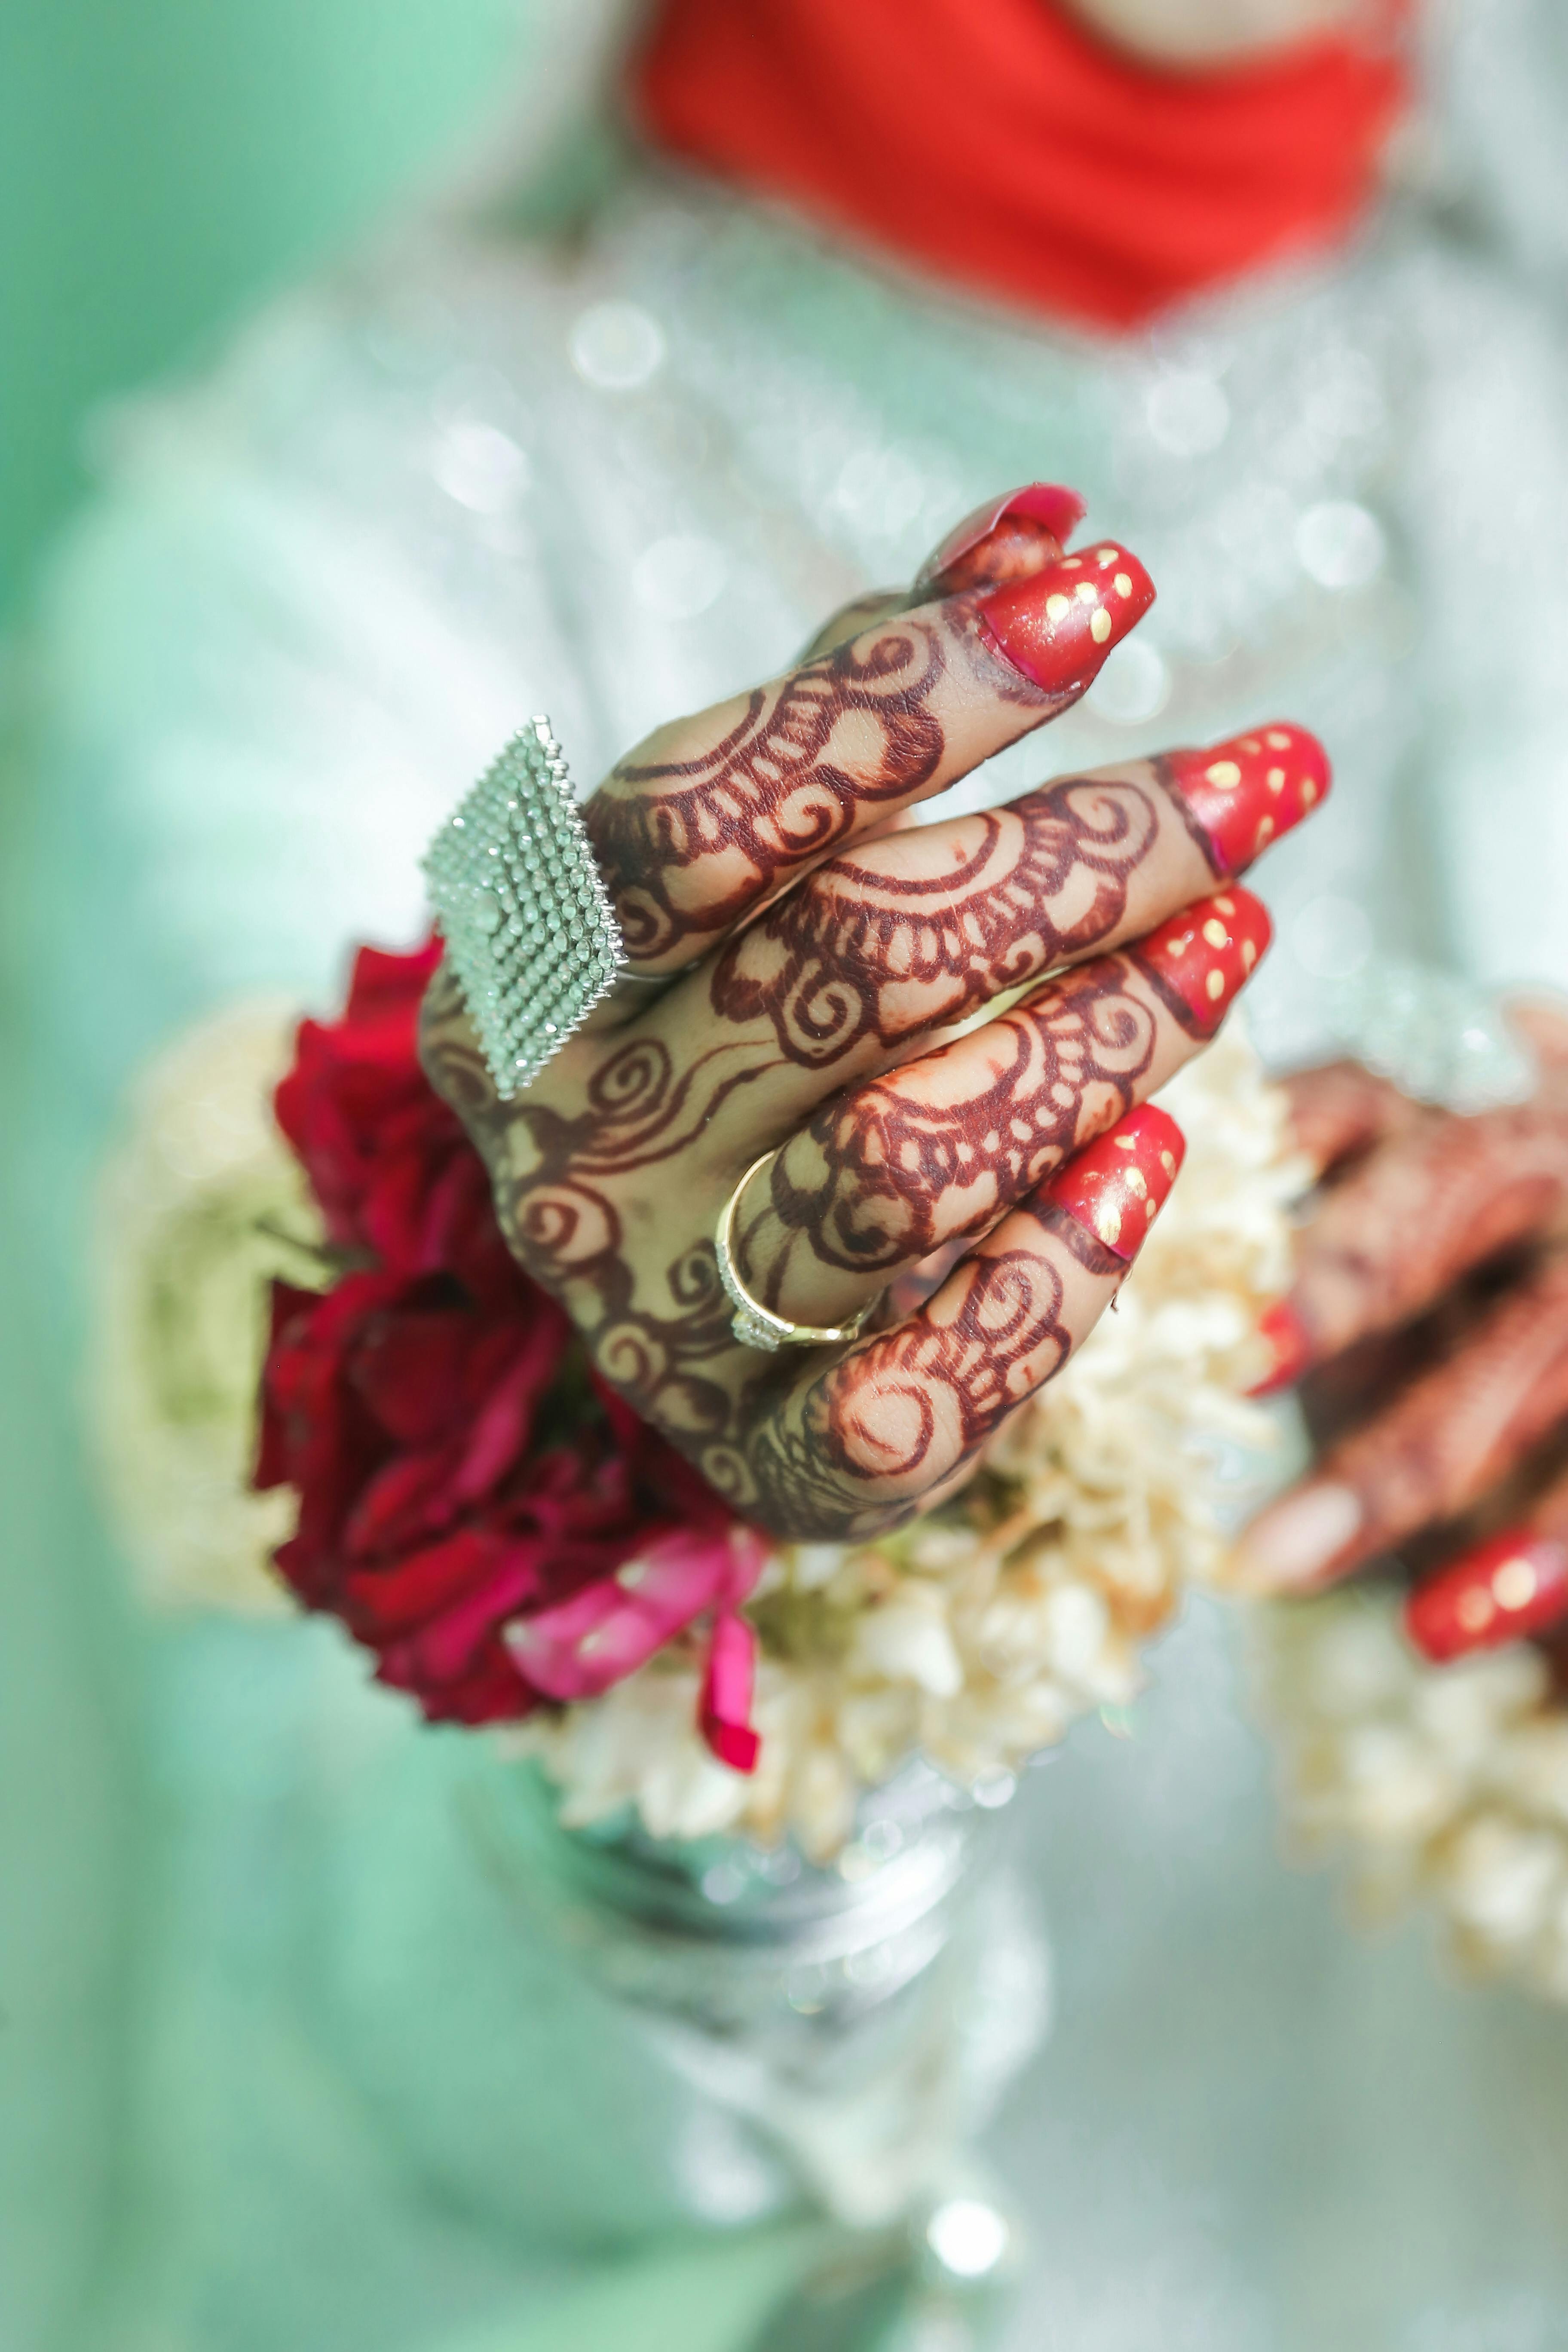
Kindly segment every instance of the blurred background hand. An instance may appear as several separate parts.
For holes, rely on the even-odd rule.
[[[1318,1454],[1308,1478],[1254,1520],[1238,1558],[1241,1580],[1259,1592],[1310,1591],[1393,1556],[1411,1580],[1406,1625],[1418,1648],[1436,1661],[1552,1628],[1568,1612],[1568,1007],[1544,1000],[1511,1008],[1538,1060],[1539,1081],[1528,1102],[1468,1118],[1420,1107],[1359,1066],[1342,1063],[1306,1072],[1290,1085],[1298,1136],[1324,1180],[1301,1234],[1296,1286],[1271,1322],[1279,1385],[1298,1378]]]

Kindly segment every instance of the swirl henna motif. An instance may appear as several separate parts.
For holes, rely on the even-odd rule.
[[[633,959],[649,961],[727,929],[800,864],[821,855],[847,835],[863,807],[916,795],[936,772],[945,748],[944,728],[929,706],[948,665],[943,631],[930,621],[904,618],[863,651],[852,640],[797,670],[778,688],[753,689],[740,724],[708,752],[679,762],[619,765],[584,814]]]
[[[1124,915],[1130,877],[1160,839],[1160,819],[1152,797],[1137,784],[1075,777],[971,821],[975,844],[962,864],[938,874],[900,874],[891,860],[840,856],[725,949],[713,970],[709,994],[714,1012],[731,1022],[769,1020],[784,1060],[826,1068],[866,1040],[887,1049],[919,1031],[947,1024],[1114,931]]]
[[[1158,1024],[1147,1000],[1128,990],[1129,961],[1114,956],[1061,979],[1040,1003],[1017,1006],[989,1026],[994,1046],[987,1082],[976,1086],[973,1046],[951,1046],[924,1061],[919,1095],[892,1076],[858,1087],[823,1107],[800,1142],[773,1162],[770,1205],[790,1238],[769,1267],[766,1300],[777,1303],[799,1236],[818,1263],[856,1273],[880,1272],[925,1255],[945,1240],[985,1230],[1004,1206],[1040,1183],[1083,1139],[1128,1108],[1153,1055]]]
[[[960,1278],[949,1280],[916,1322],[863,1343],[814,1384],[798,1416],[753,1415],[747,1451],[763,1510],[823,1538],[889,1527],[911,1515],[936,1485],[962,1471],[1014,1405],[1061,1368],[1073,1343],[1062,1318],[1064,1283],[1049,1259],[1025,1249],[975,1260]],[[1076,1234],[1074,1255],[1097,1251],[1092,1237]],[[1121,1271],[1108,1253],[1098,1253],[1107,1266]]]
[[[720,1436],[732,1413],[729,1390],[704,1374],[709,1360],[735,1353],[713,1244],[706,1239],[689,1247],[664,1271],[667,1307],[650,1307],[627,1246],[618,1182],[689,1149],[725,1087],[708,1067],[722,1053],[703,1056],[679,1077],[664,1044],[642,1035],[615,1048],[588,1078],[582,1108],[572,1115],[539,1100],[502,1108],[498,1102],[450,986],[433,988],[421,1036],[425,1066],[437,1091],[458,1110],[488,1163],[502,1230],[527,1273],[561,1300],[580,1328],[602,1372],[679,1444]]]

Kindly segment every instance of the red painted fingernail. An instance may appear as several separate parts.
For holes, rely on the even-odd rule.
[[[1130,1113],[1072,1158],[1039,1191],[1036,1199],[1063,1208],[1126,1264],[1136,1256],[1179,1171],[1187,1147],[1176,1120],[1154,1105],[1145,1105]]]
[[[1272,724],[1204,750],[1177,751],[1167,755],[1163,764],[1167,782],[1182,795],[1223,873],[1240,874],[1269,844],[1291,829],[1328,795],[1331,779],[1329,760],[1318,740],[1306,730],[1289,725]]]
[[[939,584],[949,593],[960,587],[979,585],[1004,575],[986,562],[986,542],[995,538],[1000,543],[994,552],[1006,569],[1006,556],[1016,551],[1007,542],[1024,535],[1003,530],[1004,525],[1022,523],[1034,528],[1027,534],[1046,556],[1061,552],[1086,512],[1085,502],[1071,489],[1053,484],[1034,483],[981,505],[952,530],[922,566],[914,583],[917,588]]]
[[[1543,1630],[1568,1612],[1568,1546],[1525,1529],[1508,1532],[1481,1545],[1414,1591],[1405,1603],[1405,1624],[1413,1644],[1428,1659],[1439,1664],[1475,1651],[1501,1645]]]
[[[1144,936],[1131,951],[1134,961],[1149,975],[1171,1005],[1205,1037],[1216,1031],[1230,1004],[1266,952],[1272,937],[1271,920],[1260,899],[1244,888],[1235,887],[1200,899]]]
[[[1106,541],[1064,557],[1030,578],[1008,583],[987,595],[981,608],[980,625],[1007,661],[1049,695],[1072,698],[1089,687],[1108,656],[1154,602],[1155,588],[1142,563],[1117,542]]]
[[[1247,1393],[1255,1399],[1268,1396],[1293,1384],[1309,1366],[1313,1352],[1305,1328],[1289,1297],[1275,1302],[1259,1319],[1258,1333],[1270,1350],[1270,1369]]]

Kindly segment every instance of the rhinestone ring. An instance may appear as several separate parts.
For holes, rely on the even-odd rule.
[[[506,748],[442,828],[422,861],[448,956],[498,1095],[508,1101],[526,1087],[614,988],[627,965],[621,933],[579,812],[565,761],[546,718],[538,715]]]
[[[741,1199],[750,1180],[777,1157],[777,1147],[761,1156],[747,1168],[727,1201],[715,1232],[719,1277],[733,1309],[731,1327],[734,1338],[744,1346],[771,1352],[786,1346],[806,1347],[847,1342],[859,1336],[877,1302],[869,1301],[850,1321],[832,1328],[796,1323],[773,1313],[752,1296],[735,1265],[733,1230]]]

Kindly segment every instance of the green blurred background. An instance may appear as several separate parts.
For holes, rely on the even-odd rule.
[[[201,349],[254,299],[359,231],[398,196],[436,181],[524,63],[530,22],[549,12],[544,0],[0,0],[0,620],[15,615],[48,533],[83,487],[82,424],[93,403],[153,378]]]

